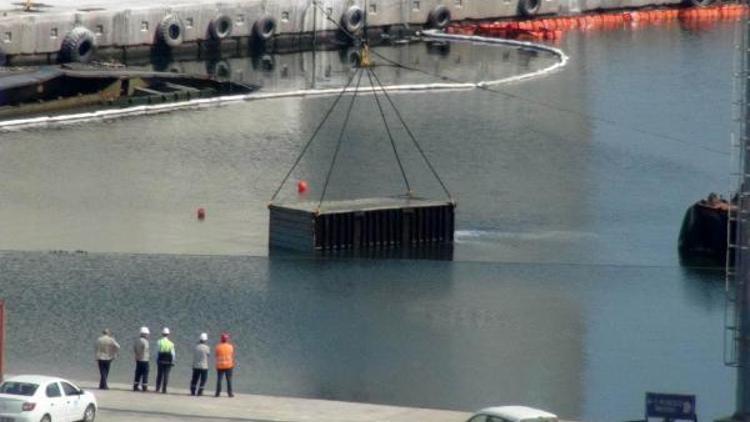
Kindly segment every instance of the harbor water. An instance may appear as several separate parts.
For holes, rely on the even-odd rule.
[[[330,97],[287,98],[136,118],[0,133],[0,289],[0,296],[8,301],[8,372],[57,374],[77,379],[96,378],[93,344],[100,330],[109,326],[124,348],[110,378],[127,383],[132,377],[131,346],[140,325],[171,328],[178,348],[171,384],[186,388],[190,373],[190,348],[202,330],[214,341],[223,330],[231,332],[238,348],[237,391],[467,410],[489,405],[524,404],[548,409],[568,419],[592,421],[634,420],[642,417],[645,391],[697,394],[698,413],[704,420],[730,414],[734,406],[734,371],[723,365],[723,269],[680,265],[675,242],[684,210],[700,196],[730,187],[734,40],[738,24],[724,22],[697,27],[680,25],[568,34],[559,46],[572,58],[563,70],[535,79],[483,89],[393,94],[393,98],[458,203],[456,243],[449,259],[322,258],[267,253],[267,201],[334,98]],[[375,68],[386,84],[445,82],[430,73],[471,81],[498,79],[547,67],[558,59],[546,53],[475,44],[429,45],[417,44],[378,48],[379,53],[424,72],[384,66]],[[355,104],[354,117],[332,177],[328,199],[403,193],[404,188],[372,96],[365,95]],[[226,63],[250,63],[246,71],[229,73],[273,91],[341,86],[351,74],[345,52],[305,53],[266,58],[274,65],[252,67],[252,57]],[[308,199],[318,199],[344,113],[343,107],[317,140],[282,195],[294,199],[296,179],[309,180]],[[415,193],[438,198],[442,192],[399,128],[394,129]],[[214,69],[217,62],[173,64]],[[198,206],[207,209],[205,222],[194,218]]]

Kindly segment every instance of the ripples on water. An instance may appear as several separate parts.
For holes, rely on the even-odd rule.
[[[733,25],[721,25],[695,33],[676,27],[570,36],[562,46],[573,59],[567,69],[545,78],[499,88],[524,100],[481,90],[394,96],[459,203],[454,261],[267,258],[266,202],[331,98],[289,99],[101,123],[0,134],[0,249],[15,251],[0,255],[0,294],[9,301],[9,367],[12,372],[41,372],[93,379],[92,342],[103,327],[110,326],[127,347],[140,325],[172,327],[180,356],[173,383],[187,385],[189,348],[200,331],[231,330],[240,348],[239,391],[466,409],[494,404],[521,403],[548,408],[568,418],[596,421],[633,419],[641,413],[645,390],[698,393],[699,413],[710,418],[731,412],[734,374],[721,363],[723,298],[720,270],[679,268],[675,242],[684,208],[698,197],[728,186],[732,45]],[[364,101],[356,111],[358,132],[348,137],[332,187],[331,197],[392,193],[402,189],[372,104]],[[544,66],[550,58],[483,46],[453,45],[445,56],[415,45],[384,51],[413,65],[464,79],[513,74]],[[257,72],[249,59],[227,59],[236,76],[262,82],[267,90],[339,85],[349,72],[340,57],[316,58],[314,80],[309,54],[276,56],[272,72]],[[308,179],[316,196],[333,147],[333,127],[326,132],[295,176]],[[403,151],[418,193],[437,195],[440,191],[411,151]],[[382,68],[383,78],[404,83],[428,81],[426,75]],[[114,366],[113,380],[130,381],[129,353]],[[208,220],[198,224],[193,215],[199,205],[208,209]],[[88,250],[89,254],[51,254],[51,249]],[[183,69],[206,64],[183,62]],[[677,142],[650,133],[672,135]]]

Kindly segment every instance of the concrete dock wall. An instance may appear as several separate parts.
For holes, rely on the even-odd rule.
[[[368,25],[389,29],[393,26],[425,26],[430,24],[432,14],[440,7],[449,10],[451,20],[476,19],[517,16],[519,11],[519,0],[319,0],[317,6],[310,0],[241,0],[227,1],[191,0],[187,1],[171,0],[154,2],[139,0],[120,3],[109,0],[94,0],[87,2],[67,0],[49,0],[44,4],[37,4],[28,12],[19,3],[8,0],[0,0],[0,65],[5,57],[16,57],[13,63],[24,62],[24,56],[34,56],[48,62],[53,62],[64,56],[73,61],[84,61],[90,58],[88,48],[110,49],[151,48],[165,44],[164,39],[165,28],[178,28],[173,45],[166,48],[175,48],[181,45],[206,42],[220,45],[235,39],[251,39],[259,37],[254,28],[258,23],[271,21],[273,26],[272,33],[277,40],[311,33],[315,31],[337,31],[337,25],[326,18],[326,14],[339,23],[355,8],[367,13]],[[573,13],[603,8],[635,7],[654,4],[677,3],[683,0],[538,0],[540,4],[535,14]],[[221,38],[212,31],[223,18],[226,28]]]

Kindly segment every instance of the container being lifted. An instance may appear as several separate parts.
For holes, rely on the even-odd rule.
[[[270,249],[282,249],[309,252],[326,252],[344,250],[360,250],[390,248],[433,248],[454,243],[455,202],[396,107],[371,65],[366,45],[361,54],[362,60],[359,66],[335,100],[275,192],[270,202],[269,245]],[[326,193],[351,113],[353,105],[360,90],[362,75],[367,75],[370,82],[369,94],[374,98],[381,116],[405,185],[406,193],[398,196],[349,199],[325,201]],[[285,184],[330,116],[341,100],[348,92],[351,96],[332,159],[319,200],[274,202]],[[447,198],[443,200],[423,198],[414,195],[401,160],[392,132],[383,109],[378,92],[388,101],[403,128],[428,168],[440,184]],[[356,87],[350,87],[357,77]]]
[[[361,249],[381,247],[414,247],[452,243],[454,232],[454,206],[452,202],[413,198],[384,197],[334,201],[327,201],[323,209],[318,209],[318,202],[305,202],[270,205],[270,246],[303,251],[318,250],[325,251],[347,249]]]

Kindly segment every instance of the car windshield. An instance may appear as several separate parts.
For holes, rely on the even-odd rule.
[[[38,384],[8,381],[0,385],[0,394],[4,394],[24,396],[33,396],[36,391],[38,387]]]

